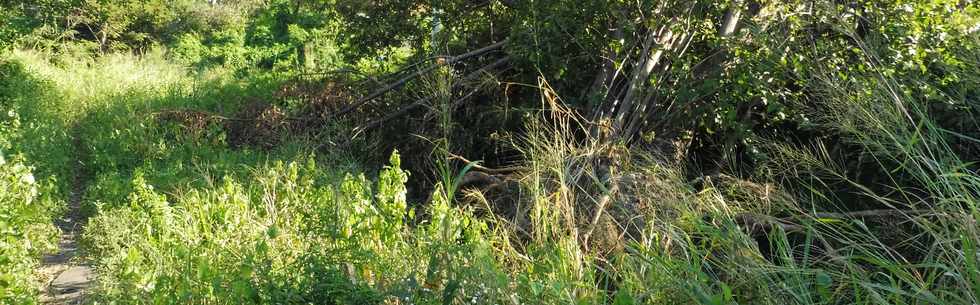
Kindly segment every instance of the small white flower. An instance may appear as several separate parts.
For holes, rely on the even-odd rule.
[[[33,175],[29,173],[28,174],[23,176],[20,180],[26,184],[33,184],[35,183],[35,179]]]

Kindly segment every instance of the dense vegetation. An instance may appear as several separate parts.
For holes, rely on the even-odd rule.
[[[980,6],[974,0],[811,1],[423,0],[0,0],[0,304],[35,304],[45,286],[37,272],[43,254],[57,250],[55,218],[81,215],[83,260],[99,275],[85,301],[112,304],[975,304],[980,302],[980,49]]]

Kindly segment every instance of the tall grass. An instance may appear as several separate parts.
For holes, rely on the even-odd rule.
[[[836,129],[848,140],[863,148],[863,152],[873,159],[884,176],[884,187],[863,185],[845,172],[836,172],[836,177],[856,186],[867,199],[882,207],[897,212],[893,223],[882,227],[832,231],[828,234],[844,241],[861,241],[850,250],[853,254],[847,258],[872,268],[851,268],[847,271],[877,272],[873,278],[881,282],[865,281],[854,282],[856,296],[866,297],[869,303],[914,304],[971,304],[977,302],[976,276],[977,210],[979,182],[975,168],[957,152],[951,141],[975,145],[978,141],[941,127],[930,112],[927,99],[909,95],[902,87],[914,85],[913,80],[897,79],[880,72],[866,74],[859,82],[841,80],[828,73],[816,76],[821,88],[821,102],[814,109],[827,127]],[[863,54],[870,65],[882,62],[871,49],[865,47]],[[906,225],[910,230],[895,230]],[[949,100],[950,104],[964,101]]]
[[[867,185],[830,157],[824,145],[802,146],[774,145],[769,152],[775,161],[761,170],[770,172],[761,184],[724,176],[700,178],[700,188],[683,179],[681,172],[638,154],[577,136],[588,133],[586,126],[552,100],[544,100],[549,116],[528,128],[528,136],[522,144],[529,165],[522,184],[530,210],[532,236],[521,252],[534,272],[521,275],[540,279],[542,283],[528,282],[526,287],[554,287],[545,299],[558,303],[581,302],[747,304],[971,304],[976,302],[976,215],[977,175],[971,163],[962,160],[951,140],[975,143],[975,139],[939,127],[925,102],[898,89],[914,85],[916,80],[891,78],[882,73],[871,73],[847,80],[835,78],[836,72],[814,75],[814,101],[803,106],[821,127],[840,135],[847,144],[859,147],[871,168],[862,169],[884,174],[879,185]],[[605,219],[613,247],[605,246],[592,235]],[[630,229],[631,223],[616,215],[615,208],[642,219],[639,232]],[[832,183],[844,183],[858,194],[833,194]],[[847,207],[878,207],[869,213],[847,213]],[[865,49],[867,65],[878,63],[871,50]],[[562,268],[542,268],[552,261],[560,261]],[[531,295],[540,298],[541,289],[531,289]],[[865,201],[859,204],[847,201],[855,197]],[[543,92],[543,98],[555,97],[553,92]]]
[[[643,304],[699,303],[710,304],[725,304],[740,300],[755,303],[781,303],[779,296],[770,290],[761,272],[771,267],[759,254],[753,241],[734,224],[735,213],[758,208],[729,200],[720,185],[697,190],[686,181],[680,169],[668,166],[652,157],[595,139],[581,139],[578,135],[589,134],[589,125],[571,111],[560,107],[555,94],[544,86],[543,105],[551,109],[529,124],[527,136],[519,144],[527,159],[527,171],[520,181],[530,220],[528,227],[522,229],[533,232],[528,240],[518,242],[522,253],[510,254],[527,257],[523,264],[529,272],[515,271],[527,299],[542,304],[588,303]]]

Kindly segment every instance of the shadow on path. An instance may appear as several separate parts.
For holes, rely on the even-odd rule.
[[[95,279],[95,275],[92,268],[85,263],[79,256],[77,240],[80,236],[85,220],[81,212],[81,204],[88,181],[88,176],[85,170],[82,143],[78,126],[72,129],[72,145],[76,155],[67,213],[54,222],[62,232],[59,244],[59,252],[47,255],[43,258],[40,272],[51,279],[46,285],[41,298],[41,304],[80,304],[84,303],[89,288]]]

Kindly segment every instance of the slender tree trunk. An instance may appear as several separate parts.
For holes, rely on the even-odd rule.
[[[725,15],[723,21],[722,26],[719,32],[721,36],[725,37],[730,36],[736,32],[738,25],[742,12],[741,7],[734,3],[728,10]]]
[[[100,52],[104,54],[105,54],[107,50],[106,51],[107,39],[108,33],[106,29],[102,29],[100,32],[101,36],[99,39],[99,44]]]

